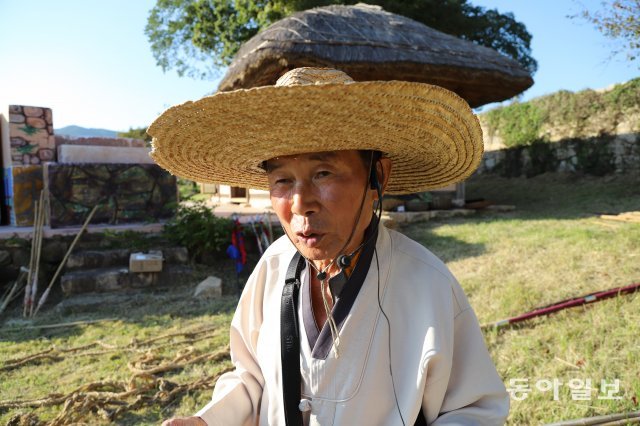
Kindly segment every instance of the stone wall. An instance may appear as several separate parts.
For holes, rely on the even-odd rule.
[[[7,285],[17,278],[21,267],[28,268],[30,258],[31,240],[16,238],[9,239],[0,239],[0,291],[4,292],[7,288]],[[39,281],[42,287],[47,285],[55,270],[63,258],[74,236],[59,237],[44,239],[41,254],[41,262],[39,268]],[[83,240],[87,241],[87,235],[83,235]]]
[[[115,138],[93,137],[83,137],[73,138],[61,135],[55,135],[55,143],[56,147],[63,145],[72,145],[95,146],[125,147],[145,147],[146,145],[144,140],[129,138]]]
[[[121,235],[114,233],[109,235],[98,232],[84,232],[74,248],[73,253],[77,253],[89,250],[96,250],[124,248],[125,243],[128,250],[134,249],[145,252],[148,249],[139,249],[140,245],[162,250],[172,245],[161,234],[125,233]],[[8,239],[0,239],[0,295],[4,293],[9,285],[17,278],[21,267],[28,268],[31,250],[31,239],[13,237]],[[76,235],[56,235],[44,238],[42,244],[39,271],[40,292],[48,284],[59,266]],[[54,287],[59,289],[59,283]],[[68,269],[68,264],[64,270]]]
[[[640,133],[626,133],[628,134],[610,135],[580,139],[574,138],[551,143],[539,142],[528,146],[503,149],[485,152],[482,162],[478,169],[477,174],[490,173],[496,173],[506,177],[512,177],[525,176],[530,177],[547,172],[572,172],[598,176],[616,173],[640,173]]]
[[[65,164],[84,164],[88,163],[109,164],[155,164],[149,154],[151,148],[143,147],[100,146],[88,145],[60,145],[57,149],[57,153],[58,163]]]
[[[155,164],[69,164],[47,163],[45,167],[44,179],[49,196],[51,228],[78,225],[83,223],[88,213],[95,205],[100,204],[91,223],[117,224],[141,222],[155,222],[172,217],[177,206],[177,187],[176,178]]]
[[[53,135],[52,109],[42,107],[10,105],[0,113],[0,170],[2,178],[0,182],[0,225],[33,226],[35,203],[43,189],[48,210],[46,215],[52,227],[81,225],[86,215],[99,200],[103,202],[92,222],[113,224],[156,221],[174,216],[177,199],[176,179],[153,163],[148,155],[149,149],[143,140],[124,138],[67,138]]]
[[[538,139],[550,142],[559,142],[567,140],[600,138],[604,135],[631,135],[640,133],[640,93],[634,96],[639,100],[632,101],[628,100],[615,103],[610,100],[604,102],[602,98],[612,94],[613,87],[598,91],[592,91],[588,90],[576,93],[561,92],[536,98],[524,103],[500,107],[478,115],[483,133],[485,151],[490,151],[507,148],[509,144],[505,144],[508,135],[502,135],[501,131],[513,126],[521,127],[536,120],[536,116],[520,117],[520,123],[514,119],[519,116],[513,111],[500,119],[493,119],[495,128],[491,124],[491,111],[506,112],[511,108],[529,106],[539,111],[542,116],[533,139]],[[630,89],[635,94],[639,89]]]

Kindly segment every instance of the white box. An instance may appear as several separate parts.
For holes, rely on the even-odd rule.
[[[142,272],[161,272],[163,264],[163,257],[161,252],[157,251],[153,251],[148,253],[130,253],[129,272],[139,273]]]

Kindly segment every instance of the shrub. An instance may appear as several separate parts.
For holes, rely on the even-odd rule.
[[[194,203],[190,205],[181,205],[178,209],[175,217],[166,224],[164,228],[164,233],[166,238],[187,248],[192,258],[198,259],[205,253],[223,254],[230,242],[231,231],[234,223],[229,219],[218,217],[213,214],[213,211],[202,203]]]
[[[640,104],[640,78],[636,78],[625,83],[616,85],[613,89],[605,93],[604,97],[609,105],[614,105],[623,108],[627,108],[638,107]]]
[[[486,115],[489,126],[493,129],[499,131],[504,143],[508,147],[512,147],[529,145],[538,140],[541,127],[546,118],[546,112],[533,103],[515,103],[507,107],[499,108],[489,111]]]

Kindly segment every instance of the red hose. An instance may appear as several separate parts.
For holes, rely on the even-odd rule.
[[[587,295],[575,298],[568,299],[543,307],[537,308],[531,311],[512,318],[506,319],[490,324],[484,325],[483,328],[492,327],[496,328],[530,319],[536,317],[546,315],[565,309],[586,304],[620,295],[632,293],[640,289],[640,283],[635,283],[630,285],[597,292]]]

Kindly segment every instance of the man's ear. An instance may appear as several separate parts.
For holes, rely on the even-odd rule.
[[[376,163],[375,167],[379,185],[380,185],[381,192],[383,195],[386,189],[391,171],[391,160],[388,158],[380,158]],[[377,200],[377,193],[376,198]]]

